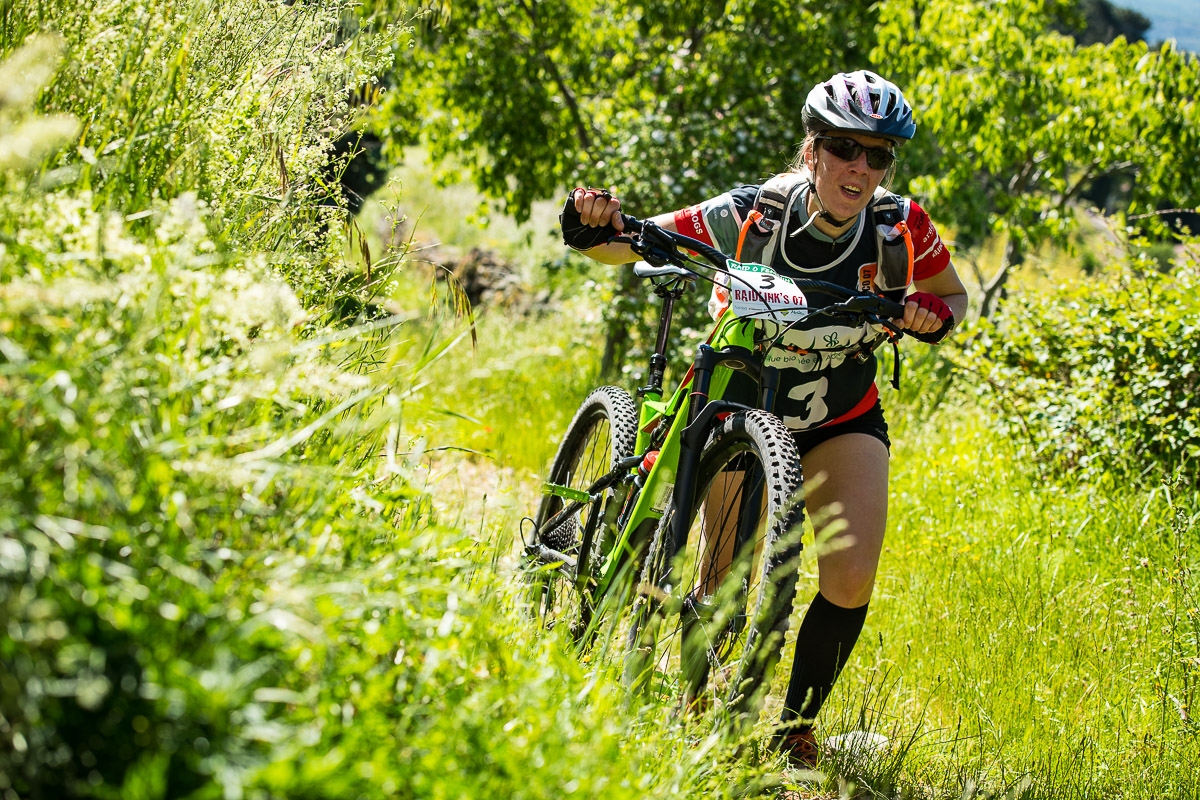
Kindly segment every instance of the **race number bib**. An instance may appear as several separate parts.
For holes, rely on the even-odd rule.
[[[738,262],[730,260],[726,263],[729,270],[729,291],[731,306],[739,318],[751,317],[786,322],[804,318],[808,312],[806,298],[793,281],[765,265]]]

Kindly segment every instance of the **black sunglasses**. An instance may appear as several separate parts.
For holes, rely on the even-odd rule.
[[[896,156],[891,149],[883,147],[867,147],[852,139],[843,137],[820,136],[817,140],[823,143],[824,149],[840,160],[851,162],[857,160],[860,154],[865,152],[867,164],[871,169],[884,170],[888,168],[894,163]]]

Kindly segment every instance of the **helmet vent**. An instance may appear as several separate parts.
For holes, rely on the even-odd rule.
[[[897,86],[872,72],[861,70],[850,73],[840,73],[813,88],[807,98],[802,114],[807,131],[837,131],[856,132],[886,138],[898,143],[912,138],[916,129],[912,116],[912,109]]]

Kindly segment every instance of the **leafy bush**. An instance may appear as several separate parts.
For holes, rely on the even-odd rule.
[[[0,796],[142,797],[235,795],[288,731],[280,722],[287,700],[313,678],[309,663],[288,648],[320,632],[293,609],[281,582],[313,549],[341,563],[339,536],[359,532],[358,515],[371,512],[379,538],[395,535],[387,523],[411,495],[398,471],[365,501],[359,471],[370,463],[387,416],[346,426],[346,411],[385,410],[386,380],[373,385],[359,374],[368,358],[385,377],[396,358],[369,330],[299,338],[299,324],[312,322],[296,293],[318,299],[329,274],[347,269],[320,247],[337,208],[321,208],[315,185],[324,141],[345,116],[346,74],[364,66],[334,42],[340,18],[333,4],[308,11],[269,4],[225,4],[242,23],[235,37],[208,4],[116,2],[88,7],[27,3],[5,15],[0,105],[0,617]],[[294,192],[250,203],[276,167]],[[237,245],[265,244],[286,257],[234,253]],[[215,51],[239,46],[238,58]],[[53,22],[60,36],[40,33]]]
[[[1060,470],[1080,470],[1095,477],[1109,470],[1126,475],[1181,470],[1187,475],[1200,475],[1200,282],[1200,271],[1194,247],[1174,272],[1164,275],[1147,256],[1135,257],[1116,270],[1046,292],[1013,296],[991,323],[984,323],[968,349],[964,365],[979,378],[978,391],[994,405],[1002,428],[1027,442],[1033,455]]]
[[[193,190],[219,214],[223,236],[247,246],[296,250],[312,244],[313,217],[331,214],[335,193],[324,172],[333,143],[351,120],[350,97],[390,60],[391,36],[351,36],[342,22],[357,6],[344,0],[318,4],[291,4],[252,0],[229,0],[216,4],[171,0],[138,3],[89,1],[84,3],[39,3],[12,10],[6,23],[17,31],[16,42],[52,21],[64,49],[53,83],[41,97],[41,110],[74,115],[83,125],[77,148],[63,151],[46,178],[54,183],[68,182],[88,188],[112,206],[137,211],[152,199],[166,199]]]

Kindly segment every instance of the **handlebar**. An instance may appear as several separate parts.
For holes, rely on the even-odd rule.
[[[689,274],[694,274],[686,265],[690,260],[679,248],[689,250],[705,258],[717,271],[728,273],[727,262],[735,259],[697,239],[664,228],[650,220],[643,220],[627,215],[622,215],[625,232],[612,240],[629,244],[634,253],[649,263],[654,269],[640,271],[639,277],[652,277],[671,274],[677,275],[681,269]],[[906,305],[879,295],[861,292],[830,282],[805,278],[790,278],[800,290],[825,294],[839,299],[838,309],[875,316],[885,320],[903,318]]]
[[[664,263],[686,268],[680,261],[684,259],[677,249],[683,247],[701,255],[720,271],[726,271],[726,263],[732,257],[701,241],[677,232],[666,230],[652,221],[639,219],[628,215],[621,215],[625,228],[641,236],[631,238],[630,243],[635,253],[641,256],[654,266],[663,266],[651,259],[658,255]],[[649,244],[650,249],[643,253],[638,244]],[[663,248],[661,252],[656,247]]]

